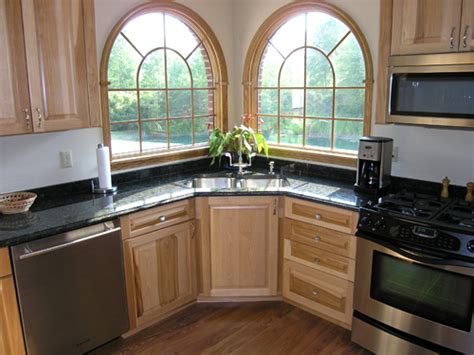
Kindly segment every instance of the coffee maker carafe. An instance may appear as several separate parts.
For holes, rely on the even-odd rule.
[[[390,184],[391,174],[392,155],[393,145],[393,139],[382,137],[363,137],[360,139],[359,146],[356,183],[355,183],[354,187],[356,191],[366,192],[378,194],[387,189]]]

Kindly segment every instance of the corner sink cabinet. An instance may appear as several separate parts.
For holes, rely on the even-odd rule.
[[[265,197],[233,196],[224,197],[199,198],[197,202],[197,218],[199,227],[200,253],[200,296],[204,298],[211,297],[231,297],[277,296],[278,275],[278,197]]]

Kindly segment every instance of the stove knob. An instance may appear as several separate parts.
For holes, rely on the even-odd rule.
[[[371,221],[370,217],[365,216],[360,219],[359,224],[361,226],[370,226],[372,223],[372,219]]]
[[[468,252],[474,253],[474,240],[472,240],[467,243],[467,249],[470,251]]]
[[[377,220],[374,225],[375,228],[382,231],[386,229],[387,226],[384,220]]]

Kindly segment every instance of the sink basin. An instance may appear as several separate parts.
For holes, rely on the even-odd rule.
[[[279,188],[289,186],[288,180],[278,175],[249,175],[241,177],[200,175],[194,178],[187,185],[194,188],[215,189],[249,189],[272,188]]]
[[[235,179],[231,177],[213,177],[204,176],[200,177],[196,177],[191,180],[191,187],[196,188],[214,189],[218,189],[233,188],[235,185]]]
[[[253,188],[279,188],[289,186],[289,183],[287,179],[282,177],[278,175],[265,175],[261,176],[254,176],[237,181],[241,183],[242,188],[252,189]]]

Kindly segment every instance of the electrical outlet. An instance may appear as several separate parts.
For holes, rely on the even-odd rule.
[[[399,148],[398,146],[394,146],[393,148],[392,155],[392,162],[398,162],[398,158],[399,158],[398,156]]]
[[[60,164],[61,168],[72,168],[73,166],[72,150],[67,150],[65,151],[60,151]]]

